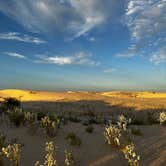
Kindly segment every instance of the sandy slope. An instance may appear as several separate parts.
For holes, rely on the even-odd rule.
[[[123,154],[117,149],[112,147],[105,143],[104,136],[103,137],[104,126],[94,125],[95,130],[92,134],[86,133],[84,128],[87,128],[79,123],[69,123],[68,125],[62,126],[55,138],[49,138],[40,130],[34,135],[30,134],[28,129],[26,126],[18,128],[14,128],[1,123],[0,131],[5,133],[8,138],[12,139],[17,138],[19,142],[24,145],[21,149],[21,166],[33,166],[36,160],[42,161],[45,154],[44,151],[44,146],[46,141],[51,140],[56,144],[57,150],[56,156],[58,162],[61,166],[65,164],[63,164],[64,158],[64,149],[72,149],[78,166],[128,166],[127,162],[124,158]],[[164,166],[166,162],[166,129],[161,126],[156,125],[154,126],[143,126],[139,127],[143,133],[143,136],[133,136],[133,140],[136,145],[136,150],[141,156],[141,166]],[[79,147],[70,147],[68,143],[65,139],[65,137],[69,132],[73,132],[80,137],[82,141],[82,145]]]

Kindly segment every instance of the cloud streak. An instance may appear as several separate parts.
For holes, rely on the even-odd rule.
[[[83,52],[78,52],[70,56],[40,56],[39,59],[38,59],[33,62],[38,63],[52,64],[61,65],[77,65],[94,66],[99,65],[99,62],[94,61],[96,60],[91,59],[91,54],[87,53],[86,53],[82,51]]]
[[[20,59],[26,59],[27,57],[21,54],[13,52],[5,52],[4,54],[8,55],[8,56]]]
[[[0,33],[0,40],[13,40],[21,42],[29,43],[38,44],[42,44],[47,42],[37,37],[33,37],[26,34],[22,34],[17,32],[9,32],[7,33]]]

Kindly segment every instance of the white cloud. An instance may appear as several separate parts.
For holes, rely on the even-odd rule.
[[[18,53],[12,52],[5,52],[5,54],[11,57],[13,57],[21,59],[26,59],[26,56],[23,55]]]
[[[6,33],[0,33],[0,40],[14,40],[22,42],[30,43],[39,44],[45,43],[45,41],[39,38],[30,36],[25,34],[21,34],[17,32],[10,32]]]
[[[99,65],[99,62],[97,62],[91,59],[91,54],[83,52],[80,52],[76,53],[70,56],[38,56],[39,58],[33,62],[38,63],[44,63],[49,64],[66,65],[81,65],[94,66]]]
[[[166,62],[166,47],[161,48],[160,50],[153,54],[151,58],[150,57],[150,61],[154,63],[155,64],[159,64],[165,62]]]
[[[148,57],[148,59],[151,55],[151,50],[157,50],[158,53],[162,51],[163,44],[165,43],[166,39],[166,30],[165,32],[166,26],[166,0],[126,0],[126,12],[124,18],[124,24],[126,24],[130,32],[131,36],[131,44],[126,51],[118,54],[117,56],[120,57],[132,57],[136,55],[143,55]],[[154,56],[150,59],[155,59],[156,56],[152,55]]]
[[[15,20],[29,30],[35,32],[50,32],[55,33],[60,32],[64,35],[68,34],[70,37],[75,38],[84,35],[93,29],[103,24],[107,19],[112,17],[114,10],[117,6],[114,4],[118,4],[120,0],[92,0],[88,1],[82,0],[25,0],[2,0],[0,3],[0,11]]]

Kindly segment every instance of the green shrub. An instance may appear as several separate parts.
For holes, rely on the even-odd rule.
[[[80,146],[82,144],[81,140],[78,136],[77,137],[75,133],[71,132],[69,133],[68,134],[65,138],[68,142],[69,140],[70,145],[75,146]]]
[[[46,116],[46,114],[42,112],[38,112],[37,115],[37,120],[39,121]]]
[[[3,135],[5,134],[0,133],[0,149],[5,146],[6,142],[6,136]]]
[[[92,133],[94,130],[93,126],[88,126],[85,130],[87,131],[85,132]]]

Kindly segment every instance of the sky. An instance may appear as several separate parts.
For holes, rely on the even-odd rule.
[[[143,90],[166,91],[166,0],[66,0],[0,0],[0,89],[14,88],[25,89],[62,91],[71,90],[105,91],[118,90]]]

